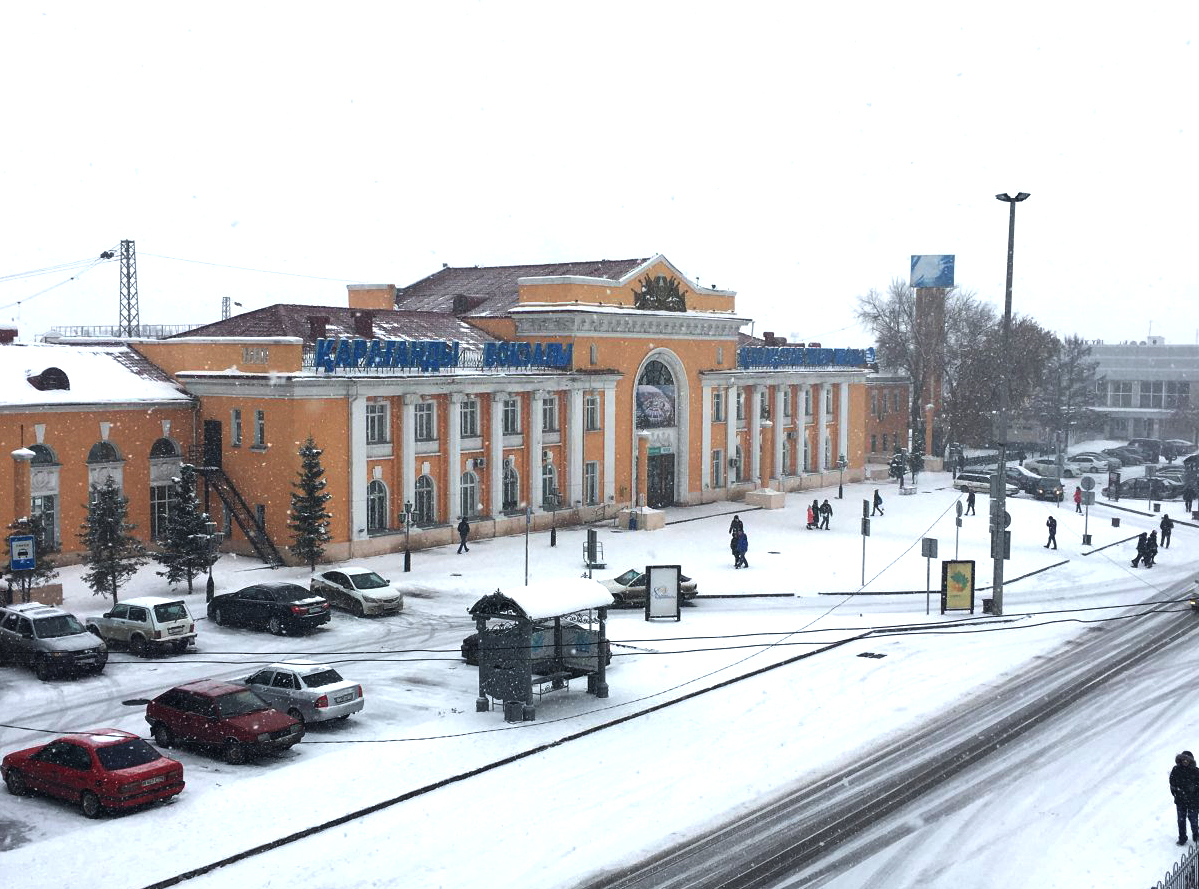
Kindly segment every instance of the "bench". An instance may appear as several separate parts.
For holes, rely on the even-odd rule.
[[[913,495],[917,493],[917,490],[915,486],[908,486],[899,488],[898,493],[905,496],[908,495]]]
[[[569,682],[574,674],[567,672],[555,672],[544,675],[534,675],[531,680],[532,690],[540,699],[545,693],[562,689],[569,690]]]

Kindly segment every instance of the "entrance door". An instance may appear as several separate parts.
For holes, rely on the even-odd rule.
[[[203,429],[204,433],[203,448],[203,455],[204,465],[208,467],[221,468],[222,464],[222,424],[220,420],[205,419]]]
[[[648,456],[647,493],[647,505],[651,508],[663,508],[674,504],[675,490],[674,454],[657,454]]]

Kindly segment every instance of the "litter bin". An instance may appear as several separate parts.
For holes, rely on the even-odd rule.
[[[630,513],[629,517],[628,526],[628,531],[637,531],[636,516],[634,513]]]
[[[524,702],[517,700],[515,701],[504,701],[503,707],[504,709],[504,717],[506,722],[520,722],[524,720]]]
[[[984,614],[994,614],[993,599],[991,598],[982,598],[982,610]]]
[[[1120,527],[1120,521],[1121,521],[1120,517],[1111,517],[1111,524],[1114,529]]]
[[[1161,504],[1159,503],[1153,503],[1152,507],[1154,512],[1160,512]]]

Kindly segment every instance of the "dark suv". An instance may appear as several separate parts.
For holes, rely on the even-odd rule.
[[[23,603],[0,608],[0,662],[24,663],[32,667],[39,679],[46,680],[53,676],[80,673],[99,673],[104,669],[108,656],[106,644],[88,632],[75,616],[59,608],[35,603]]]
[[[1032,484],[1030,492],[1035,500],[1054,500],[1061,503],[1064,498],[1064,487],[1060,479],[1049,477],[1041,477]]]
[[[236,624],[267,629],[276,636],[287,632],[305,632],[330,621],[330,605],[325,599],[296,584],[283,582],[265,582],[217,596],[207,606],[208,617],[219,625]]]
[[[292,717],[272,708],[258,695],[244,686],[216,680],[200,680],[173,688],[148,703],[145,717],[157,745],[166,748],[181,741],[220,748],[226,763],[239,764],[262,752],[287,750],[301,740],[304,734],[304,725]]]

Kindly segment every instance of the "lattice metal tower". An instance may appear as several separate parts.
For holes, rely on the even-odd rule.
[[[120,245],[120,318],[117,335],[135,337],[140,335],[139,308],[136,275],[136,254],[133,240],[121,240]]]

